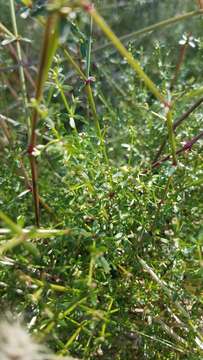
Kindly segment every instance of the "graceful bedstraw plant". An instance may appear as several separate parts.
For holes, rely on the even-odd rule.
[[[202,356],[202,247],[200,193],[202,162],[199,146],[203,134],[199,129],[202,118],[200,106],[203,102],[201,84],[201,49],[197,47],[194,53],[187,52],[178,82],[170,99],[163,90],[169,88],[177,60],[175,54],[179,38],[178,27],[170,30],[173,40],[167,41],[169,34],[160,38],[163,43],[155,57],[153,50],[153,34],[145,41],[146,52],[136,43],[131,47],[132,55],[127,51],[102,18],[96,9],[85,1],[24,1],[30,15],[37,9],[44,18],[26,18],[31,28],[39,20],[45,33],[35,95],[27,86],[31,97],[29,110],[33,112],[34,148],[32,140],[25,156],[26,138],[25,115],[16,110],[19,102],[10,98],[5,107],[7,114],[0,117],[8,126],[15,141],[2,149],[3,159],[0,169],[0,204],[3,210],[0,214],[0,302],[3,309],[14,309],[15,313],[23,315],[30,331],[42,343],[47,342],[56,354],[74,356],[85,359],[147,360],[156,359],[166,360],[173,359],[200,360]],[[5,323],[4,327],[11,336],[1,341],[0,359],[7,360],[34,360],[51,360],[55,356],[40,346],[32,343],[29,354],[26,346],[18,346],[15,328],[28,343],[27,335],[22,335],[19,324],[12,323],[12,332]],[[168,142],[166,116],[171,116],[171,109],[174,115],[172,129],[177,135],[176,155],[179,159],[179,167],[171,166],[171,148],[161,155]],[[199,10],[179,15],[136,32],[135,37],[201,15]],[[94,37],[100,36],[99,27],[123,57],[100,51],[96,43],[91,51],[92,25]],[[32,192],[36,201],[34,209],[41,211],[40,228],[32,227],[33,217],[31,208]],[[27,70],[35,74],[38,55],[35,46],[33,33],[33,46],[29,53],[33,56],[33,63],[25,62]],[[68,37],[61,43],[60,34],[61,24],[69,29]],[[80,39],[85,40],[86,53],[81,53]],[[69,25],[74,11],[76,26]],[[182,22],[181,35],[189,31]],[[28,158],[33,168],[32,186]],[[15,80],[13,69],[8,80]],[[194,28],[194,38],[199,36]],[[15,337],[14,346],[9,342]],[[135,4],[133,0],[129,4],[134,8]],[[3,88],[6,97],[9,90]],[[139,76],[134,76],[131,67]],[[110,20],[114,28],[113,15]],[[159,60],[163,65],[156,67]],[[22,54],[25,46],[21,43]],[[40,171],[37,178],[36,167]],[[201,94],[201,98],[192,99]],[[39,211],[35,218],[39,220]],[[132,27],[135,23],[133,14]]]
[[[42,46],[41,55],[36,84],[35,100],[40,107],[41,100],[42,100],[44,88],[53,59],[55,53],[59,44],[59,33],[60,19],[64,14],[62,6],[64,2],[53,1],[49,1],[46,9],[50,12],[47,17],[47,21],[45,27],[44,38]],[[39,226],[40,222],[39,191],[38,188],[38,173],[36,159],[34,155],[35,151],[34,150],[37,145],[37,138],[36,131],[39,115],[37,108],[34,108],[31,123],[31,134],[29,139],[28,152],[31,167],[32,177],[32,189],[34,202],[36,225]],[[100,137],[106,160],[108,161],[101,132],[94,100],[90,86],[89,78],[86,82],[88,100],[93,113],[99,137]],[[70,108],[64,94],[62,86],[57,83],[63,100],[68,113],[70,113]],[[90,68],[90,44],[89,46],[89,54],[87,62],[87,78]],[[71,123],[73,126],[73,118],[71,115]],[[69,13],[69,8],[64,11]]]
[[[36,102],[40,105],[43,95],[44,88],[48,75],[49,70],[53,60],[54,55],[56,51],[58,45],[59,27],[59,16],[58,12],[53,12],[48,15],[46,23],[40,61],[36,83],[35,98]],[[39,226],[40,222],[39,194],[38,187],[38,177],[36,160],[34,154],[33,156],[33,151],[37,144],[37,137],[36,130],[39,118],[39,114],[36,107],[34,108],[32,116],[31,125],[31,134],[29,140],[28,150],[28,154],[30,159],[31,170],[32,174],[32,189],[34,202],[35,212],[36,225]]]
[[[90,16],[101,29],[120,53],[127,61],[131,67],[135,70],[138,75],[144,82],[147,87],[158,100],[163,103],[166,110],[166,121],[174,166],[177,162],[176,157],[176,151],[175,138],[173,133],[172,122],[171,104],[159,90],[149,77],[145,73],[137,60],[135,60],[131,53],[129,53],[118,38],[99,14],[91,3],[82,0],[77,3],[90,14]],[[61,8],[63,14],[63,2],[53,1],[48,2],[48,10],[51,11],[47,18],[47,20],[41,54],[41,58],[40,62],[36,87],[36,93],[35,98],[38,103],[40,103],[43,95],[43,91],[48,72],[58,45],[59,32],[60,16]],[[36,225],[39,226],[40,220],[39,197],[38,184],[38,178],[36,160],[33,151],[37,144],[36,129],[38,118],[38,111],[34,109],[32,119],[32,127],[28,150],[30,160],[32,175],[32,188],[35,210]],[[97,127],[98,134],[101,139],[106,159],[108,161],[99,124],[95,105],[90,86],[89,79],[86,85],[89,102],[92,109]],[[87,54],[87,69],[86,76],[89,78],[91,45],[91,36],[90,39]],[[62,92],[63,100],[65,100],[64,95]],[[66,101],[66,109],[68,105]]]
[[[80,1],[70,2],[70,8],[65,6],[66,2],[51,1],[48,3],[47,8],[50,12],[47,18],[47,21],[42,49],[40,66],[39,67],[38,78],[36,86],[36,101],[40,103],[43,94],[43,90],[50,66],[52,62],[53,56],[57,49],[59,34],[59,25],[62,14],[68,15],[71,11],[71,7],[74,8],[78,6],[83,8],[86,12],[90,14],[91,21],[93,20],[109,39],[117,50],[122,55],[144,83],[149,90],[155,97],[165,107],[165,115],[169,141],[171,148],[171,152],[174,166],[177,164],[176,151],[176,145],[172,122],[172,101],[163,94],[161,92],[155,84],[144,71],[137,60],[127,50],[117,36],[113,32],[91,3],[84,0]],[[33,113],[31,134],[28,152],[30,159],[32,175],[32,187],[35,209],[36,224],[39,226],[39,202],[38,179],[36,161],[33,155],[33,150],[37,144],[36,133],[36,127],[38,120],[38,114],[36,110]],[[94,100],[90,85],[89,77],[90,67],[91,41],[91,34],[89,40],[87,53],[86,86],[88,99],[95,121],[99,138],[100,138],[106,161],[108,165],[108,158],[105,147],[103,136],[101,132]],[[70,111],[67,101],[65,98],[62,88],[59,89],[68,112]],[[71,125],[74,127],[73,121],[74,119],[71,115]]]

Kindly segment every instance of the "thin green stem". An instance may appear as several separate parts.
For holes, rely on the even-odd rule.
[[[47,78],[49,69],[52,63],[53,57],[55,53],[57,47],[58,41],[58,25],[59,17],[58,13],[53,13],[48,16],[45,30],[40,62],[37,80],[36,85],[36,91],[35,98],[38,105],[39,106],[42,99],[44,86],[45,82]],[[38,121],[39,112],[35,107],[33,111],[31,133],[30,142],[28,148],[28,152],[30,157],[30,161],[32,176],[32,187],[35,210],[36,225],[39,226],[40,220],[39,196],[38,185],[38,179],[36,159],[33,152],[37,143],[37,138],[36,129]]]
[[[103,324],[102,325],[100,336],[104,339],[105,337],[106,329],[108,324],[109,323],[105,320]],[[107,311],[106,315],[108,319],[109,314],[110,314],[114,299],[113,301],[113,298],[110,298],[110,300]]]
[[[176,128],[181,125],[184,120],[188,120],[187,119],[193,111],[194,112],[203,102],[203,97],[202,97],[196,101],[191,107],[178,118],[174,121],[173,126],[173,130],[175,133]],[[157,153],[153,162],[153,163],[157,162],[158,159],[163,151],[167,141],[167,136],[165,136],[163,141]]]
[[[80,333],[83,329],[87,322],[87,320],[86,320],[82,322],[76,330],[71,336],[65,344],[63,349],[64,350],[60,351],[60,355],[65,355],[67,351],[72,344],[79,335]]]
[[[91,60],[92,40],[93,20],[93,19],[90,15],[90,30],[88,40],[87,52],[86,61],[86,74],[87,78],[86,85],[86,91],[90,107],[92,110],[94,120],[97,131],[98,136],[100,140],[100,142],[104,156],[106,162],[108,165],[108,158],[104,142],[104,139],[101,130],[97,113],[96,106],[94,99],[92,90],[89,79],[90,75],[91,64]]]
[[[177,165],[176,149],[176,145],[174,133],[173,128],[172,113],[170,109],[167,113],[166,118],[168,133],[169,140],[171,148],[172,153],[173,163],[175,165]]]
[[[100,141],[100,145],[101,145],[104,157],[107,164],[109,164],[109,161],[104,140],[103,134],[102,134],[99,122],[99,118],[98,117],[95,103],[92,90],[90,85],[88,82],[85,88],[86,88],[86,90],[87,96],[90,107],[92,110],[94,120],[96,129],[97,129],[97,134]]]
[[[15,223],[6,215],[1,211],[0,212],[0,218],[6,225],[7,223],[7,225],[11,231],[13,233],[20,236],[22,235],[22,230],[20,226]]]
[[[3,30],[4,33],[10,37],[14,39],[15,39],[15,35],[11,32],[9,31],[11,30],[7,29],[7,27],[3,24],[0,22],[0,29]]]
[[[87,284],[90,288],[92,285],[93,275],[95,263],[95,254],[94,252],[96,247],[96,243],[97,242],[93,241],[93,253],[91,255],[89,267],[89,271]]]
[[[70,114],[70,107],[67,101],[65,94],[63,90],[63,88],[57,79],[56,78],[56,83],[58,88],[61,95],[61,97],[63,101],[68,114]]]
[[[81,78],[82,80],[86,81],[87,79],[87,78],[80,68],[79,66],[70,54],[66,49],[64,49],[64,53],[67,59],[72,66],[76,71]]]
[[[168,108],[167,117],[167,123],[168,133],[170,141],[172,155],[174,164],[177,164],[176,158],[176,154],[175,139],[173,131],[172,122],[172,118],[170,106],[171,106],[153,82],[143,70],[140,64],[124,46],[105,21],[93,6],[84,0],[80,0],[81,5],[90,15],[98,26],[104,33],[109,39],[121,55],[122,57],[126,59],[128,63],[138,75],[143,82],[144,82],[146,86],[157,99],[162,103],[163,103],[166,108]]]
[[[19,245],[21,245],[25,240],[25,238],[22,234],[21,236],[12,238],[12,239],[7,241],[7,242],[2,245],[0,245],[0,257],[7,252],[12,250]]]
[[[85,89],[87,96],[87,97],[90,109],[91,108],[94,121],[97,132],[98,138],[99,138],[105,160],[108,165],[109,161],[107,153],[103,136],[101,130],[99,122],[98,114],[97,113],[96,106],[92,90],[90,83],[89,84],[88,79],[85,74],[80,68],[68,51],[64,48],[64,53],[67,59],[83,81],[85,82]]]
[[[146,271],[150,274],[151,278],[155,281],[166,294],[171,300],[176,307],[177,309],[184,318],[186,323],[187,323],[187,327],[191,329],[194,334],[202,341],[203,337],[201,333],[197,330],[196,326],[195,326],[190,318],[190,315],[186,309],[181,305],[179,301],[173,299],[175,298],[173,293],[170,288],[168,288],[164,281],[157,275],[154,271],[143,259],[138,256],[138,260],[141,265],[145,271]]]
[[[175,16],[165,20],[160,21],[155,24],[148,26],[142,29],[120,37],[120,40],[125,42],[145,34],[174,24],[175,23],[182,21],[187,20],[193,17],[203,14],[203,10],[199,10],[195,11],[192,11],[181,15]],[[95,49],[93,49],[93,52],[95,52],[103,50],[107,48],[113,44],[110,42],[108,43],[103,45]]]
[[[93,96],[92,90],[90,85],[89,82],[86,86],[86,91],[88,99],[89,104],[92,110],[93,116],[95,122],[95,126],[97,130],[98,137],[101,139],[102,139],[102,135],[100,126],[99,121],[97,114],[95,102]]]
[[[97,25],[102,30],[112,43],[114,46],[122,56],[126,59],[129,64],[138,75],[139,76],[141,80],[143,80],[146,86],[152,93],[157,99],[166,105],[167,103],[164,96],[161,94],[159,90],[149,77],[146,75],[138,61],[134,58],[130,52],[126,49],[119,39],[114,33],[105,21],[100,15],[94,7],[89,5],[89,7],[87,2],[86,1],[81,1],[81,5],[84,7],[88,7],[88,11]]]
[[[13,28],[14,33],[16,41],[16,47],[18,60],[20,65],[19,68],[19,75],[22,88],[22,92],[24,105],[24,111],[27,119],[28,133],[30,133],[30,118],[28,114],[28,104],[27,93],[25,77],[23,65],[22,66],[23,60],[22,53],[20,44],[16,18],[15,11],[14,0],[10,0],[10,5],[11,17]]]
[[[91,16],[90,18],[90,31],[88,41],[87,51],[86,62],[86,74],[88,79],[90,75],[91,60],[91,56],[92,40],[92,34],[93,24],[93,20]]]

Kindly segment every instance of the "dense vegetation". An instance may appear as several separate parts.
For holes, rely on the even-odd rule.
[[[197,1],[126,0],[122,1],[95,1],[95,10],[85,1],[1,0],[0,31],[1,38],[0,69],[1,84],[0,123],[0,303],[1,311],[9,311],[18,317],[22,317],[29,330],[39,341],[48,343],[54,352],[61,355],[70,354],[81,359],[159,359],[163,360],[176,359],[201,360],[203,355],[203,264],[202,195],[201,188],[202,176],[201,133],[203,93],[202,65],[203,61],[203,17]],[[129,52],[125,54],[122,45],[103,21],[101,15],[122,40]],[[168,24],[158,22],[171,18]]]

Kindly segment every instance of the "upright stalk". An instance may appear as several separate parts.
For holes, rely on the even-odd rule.
[[[88,4],[84,1],[81,1],[82,6],[88,11],[90,15],[98,26],[104,33],[109,39],[121,55],[123,57],[127,60],[128,63],[138,75],[155,97],[167,106],[167,102],[164,97],[156,86],[147,75],[146,75],[138,61],[134,59],[134,58],[130,52],[126,49],[117,36],[116,36],[108,25],[93,6],[93,5]]]
[[[177,82],[178,77],[180,72],[181,66],[182,66],[184,62],[187,49],[189,45],[189,41],[191,34],[190,32],[187,37],[187,40],[183,46],[182,44],[179,53],[178,61],[176,65],[175,72],[174,76],[171,82],[170,89],[172,91],[176,82]]]
[[[57,46],[58,40],[58,23],[59,17],[58,13],[53,13],[48,16],[46,24],[43,43],[39,68],[38,75],[36,83],[36,88],[35,99],[37,103],[37,106],[39,106],[42,99],[44,85],[47,78],[49,69],[51,65]],[[37,144],[37,136],[36,131],[39,114],[37,107],[35,107],[33,111],[32,121],[31,128],[31,135],[29,144],[28,148],[28,152],[30,159],[31,168],[32,176],[32,184],[34,203],[36,224],[39,228],[40,220],[39,197],[38,184],[37,179],[38,181],[37,166],[36,159],[34,155],[34,150]]]
[[[173,130],[175,133],[176,128],[181,125],[183,121],[187,119],[191,113],[195,111],[203,102],[203,97],[202,97],[196,101],[189,109],[178,118],[177,118],[173,124]],[[161,145],[160,146],[158,151],[153,162],[153,163],[157,162],[157,161],[161,154],[162,153],[167,141],[167,137],[164,137],[164,139]]]
[[[198,140],[203,138],[203,130],[202,132],[190,140],[185,143],[185,145],[178,150],[176,152],[176,156],[181,154],[182,153],[189,151],[193,148],[192,147]],[[152,164],[151,169],[157,168],[158,167],[163,163],[166,161],[170,160],[171,155],[168,155],[163,158],[153,163]]]
[[[0,22],[0,30],[1,30],[7,35],[12,38],[15,38],[15,35],[8,29],[7,28],[7,27]]]
[[[200,7],[200,10],[193,11],[183,14],[166,19],[144,28],[133,32],[126,35],[121,36],[119,39],[124,42],[129,41],[132,39],[136,39],[139,36],[155,31],[182,21],[188,20],[193,17],[195,17],[199,15],[203,15],[203,4],[203,0],[198,0],[202,2],[202,7]],[[97,48],[96,48],[92,51],[95,52],[103,50],[107,48],[112,45],[112,42],[109,42],[109,43],[102,45]]]
[[[27,118],[28,133],[30,130],[30,119],[28,113],[28,106],[27,93],[25,77],[23,66],[23,61],[20,43],[20,37],[19,37],[17,25],[15,11],[14,0],[10,0],[10,5],[11,17],[13,28],[14,33],[16,42],[16,48],[19,65],[19,75],[22,88],[22,92],[24,105],[24,112]]]
[[[177,165],[176,149],[176,145],[174,133],[173,128],[172,113],[170,109],[167,113],[166,118],[168,132],[168,136],[171,149],[173,162],[173,165]]]
[[[97,135],[99,139],[101,144],[104,157],[107,164],[109,163],[108,155],[107,154],[104,139],[101,130],[95,102],[91,86],[91,81],[81,69],[79,66],[68,51],[69,50],[64,49],[64,53],[68,61],[72,66],[83,81],[84,81],[85,85],[85,89],[89,106],[92,112],[96,130],[97,130]],[[89,72],[89,70],[87,70],[87,75]]]
[[[92,42],[92,34],[93,24],[93,20],[91,16],[90,18],[90,30],[88,39],[88,43],[86,59],[86,74],[88,79],[90,75],[91,60],[91,56]]]
[[[176,158],[175,140],[172,125],[172,121],[171,104],[166,100],[164,96],[159,90],[153,82],[143,70],[140,64],[124,46],[105,21],[100,15],[91,3],[89,3],[85,0],[80,0],[80,4],[84,9],[84,10],[88,12],[98,26],[104,33],[109,39],[121,55],[122,57],[126,59],[128,63],[138,75],[140,79],[144,82],[146,86],[151,92],[160,102],[164,104],[164,105],[167,110],[167,125],[169,138],[171,147],[171,151],[173,159],[173,163],[175,164],[177,163]]]
[[[90,29],[89,33],[87,50],[86,61],[86,78],[87,76],[86,85],[86,91],[89,104],[89,105],[92,110],[93,117],[95,121],[95,125],[97,130],[98,137],[99,137],[104,156],[106,162],[108,165],[108,157],[106,151],[104,140],[101,130],[98,117],[95,103],[91,86],[90,74],[91,64],[91,60],[92,40],[93,20],[92,16],[90,16]]]

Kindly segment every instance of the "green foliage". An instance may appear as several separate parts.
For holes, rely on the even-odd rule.
[[[15,44],[1,46],[1,63],[9,69],[2,76],[2,91],[0,141],[1,166],[0,171],[0,304],[1,308],[22,315],[29,329],[41,342],[46,341],[55,352],[62,355],[70,354],[83,359],[164,359],[202,359],[203,334],[202,329],[203,274],[202,197],[202,156],[200,152],[202,108],[197,106],[174,131],[178,153],[178,165],[174,167],[170,158],[164,159],[170,152],[167,136],[164,106],[146,89],[145,85],[110,45],[102,52],[99,48],[105,41],[95,24],[91,35],[89,18],[80,9],[64,10],[59,26],[59,44],[44,88],[42,101],[36,101],[32,80],[38,76],[36,65],[43,26],[49,12],[44,1],[33,1],[33,8],[27,8],[18,0],[16,10],[19,29],[24,25],[21,35],[31,39],[31,44],[20,40],[25,72],[28,108],[23,110],[23,95],[16,68]],[[173,102],[172,114],[174,121],[189,109],[202,94],[202,18],[193,18],[155,33],[127,42],[127,49],[139,62],[163,95]],[[137,13],[136,29],[184,11],[195,10],[190,1],[180,2],[155,1],[153,10],[151,1],[126,1],[126,7],[115,10],[115,2],[97,1],[98,8],[119,35],[135,30],[133,17],[134,5]],[[35,157],[38,175],[41,229],[35,229],[29,156]],[[27,152],[27,114],[31,115],[34,110],[38,115],[37,131],[38,141],[30,156]],[[180,57],[181,50],[180,40],[188,31],[192,32],[194,47],[188,46],[172,92],[170,88]],[[162,141],[167,142],[159,158],[164,162],[153,163]],[[9,17],[1,21],[13,32]],[[72,61],[65,54],[64,49],[69,50]],[[200,138],[191,143],[200,134]]]

